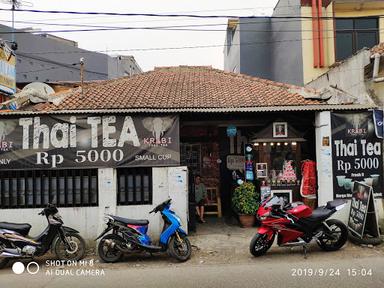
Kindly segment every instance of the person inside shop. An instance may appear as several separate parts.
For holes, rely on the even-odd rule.
[[[202,183],[200,174],[195,176],[194,186],[195,196],[196,208],[196,212],[199,218],[199,222],[201,223],[205,223],[204,216],[204,207],[206,203],[207,195],[207,191],[205,185]]]

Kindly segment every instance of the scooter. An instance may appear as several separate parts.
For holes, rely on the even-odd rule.
[[[306,257],[307,246],[312,240],[316,240],[317,244],[325,251],[334,251],[339,249],[346,243],[348,235],[348,229],[344,223],[335,219],[327,219],[337,211],[345,207],[346,201],[341,199],[328,202],[325,206],[321,206],[314,210],[300,202],[289,203],[285,204],[283,199],[275,196],[266,199],[258,209],[257,216],[261,222],[261,226],[256,234],[252,239],[250,245],[250,253],[255,256],[260,256],[266,253],[273,243],[277,234],[277,244],[282,247],[302,246]]]
[[[164,223],[163,229],[160,238],[159,245],[153,245],[151,239],[147,234],[149,221],[147,220],[138,220],[125,218],[106,214],[105,220],[107,225],[106,229],[95,239],[101,239],[98,245],[98,253],[100,258],[105,262],[111,263],[116,262],[126,253],[131,253],[144,251],[152,253],[168,251],[171,256],[181,262],[187,261],[191,255],[191,245],[186,233],[181,227],[180,218],[170,209],[171,199],[168,199],[154,208],[150,213],[155,213],[160,212]],[[111,231],[111,234],[106,234]]]
[[[36,256],[42,256],[52,249],[59,260],[71,260],[76,261],[82,259],[85,254],[85,243],[83,239],[76,230],[69,227],[63,226],[63,221],[55,205],[50,204],[38,214],[47,217],[48,225],[44,231],[37,237],[29,237],[28,234],[32,226],[26,223],[22,224],[5,222],[0,222],[0,269],[4,267],[10,259],[27,258],[32,258]]]

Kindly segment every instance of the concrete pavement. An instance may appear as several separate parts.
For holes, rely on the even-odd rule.
[[[184,287],[303,287],[346,287],[350,288],[359,287],[384,287],[384,246],[372,247],[361,247],[348,243],[339,251],[326,253],[319,249],[316,244],[310,246],[306,260],[300,247],[292,248],[282,248],[275,245],[263,257],[255,258],[249,253],[248,244],[257,229],[244,229],[234,225],[228,225],[221,221],[211,225],[203,224],[198,226],[197,233],[190,235],[190,240],[193,245],[193,254],[191,259],[185,263],[176,262],[166,254],[154,255],[144,254],[126,256],[123,261],[113,264],[100,263],[96,256],[88,256],[83,263],[74,264],[50,262],[48,257],[37,259],[40,269],[36,275],[30,275],[27,271],[18,276],[13,273],[10,266],[0,271],[0,287],[14,288],[25,287],[31,288],[52,287],[159,287],[167,287],[171,285],[180,285]],[[36,269],[32,266],[32,273]]]
[[[149,287],[175,287],[180,286],[184,288],[191,287],[288,287],[324,287],[337,288],[346,287],[350,288],[373,287],[384,287],[384,262],[382,257],[362,257],[354,259],[346,258],[327,259],[306,261],[300,257],[286,261],[272,261],[256,260],[248,264],[212,264],[192,265],[187,263],[176,265],[168,265],[148,267],[114,267],[106,268],[103,275],[99,276],[63,275],[48,276],[43,273],[36,275],[29,275],[25,273],[18,275],[0,272],[1,287],[18,288],[25,287],[32,288],[53,287],[57,288],[66,287]]]

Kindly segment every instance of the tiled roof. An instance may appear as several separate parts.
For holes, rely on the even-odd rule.
[[[103,81],[85,85],[83,96],[80,87],[70,90],[63,101],[57,106],[45,103],[34,106],[33,111],[74,110],[131,109],[155,109],[223,108],[227,109],[234,108],[265,107],[319,105],[321,101],[306,99],[303,95],[316,95],[314,90],[306,89],[300,87],[234,73],[230,73],[204,66],[180,66],[178,67],[170,67],[156,68],[152,71],[129,77]]]

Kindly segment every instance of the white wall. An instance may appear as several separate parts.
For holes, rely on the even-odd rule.
[[[79,231],[82,236],[90,243],[94,243],[93,241],[104,228],[104,213],[114,214],[122,217],[138,219],[147,219],[150,221],[149,228],[149,233],[153,240],[158,240],[162,228],[163,222],[159,213],[150,215],[147,213],[156,206],[170,197],[173,199],[171,207],[181,219],[183,228],[187,230],[188,198],[187,167],[162,167],[160,168],[152,168],[153,198],[153,205],[147,205],[123,206],[117,206],[117,183],[116,170],[112,168],[108,168],[98,169],[99,203],[99,207],[89,207],[59,208],[59,211],[63,218],[65,226],[71,227]],[[37,215],[42,209],[5,209],[1,210],[0,221],[20,223],[30,223],[32,227],[30,235],[35,236],[42,232],[47,225],[45,217]]]
[[[320,90],[327,88],[331,91],[333,96],[327,101],[330,104],[354,103],[361,104],[371,104],[373,102],[367,89],[365,81],[364,69],[370,62],[370,50],[362,50],[357,54],[343,61],[343,62],[304,86]]]

